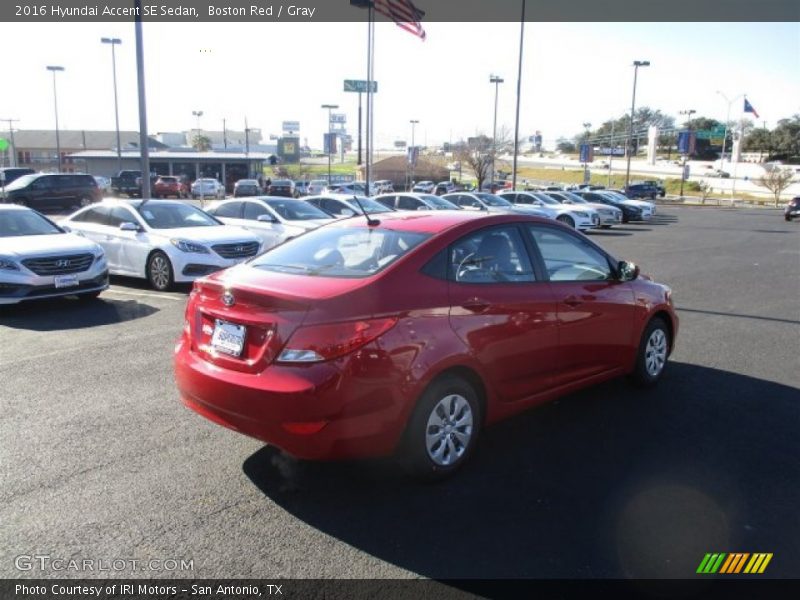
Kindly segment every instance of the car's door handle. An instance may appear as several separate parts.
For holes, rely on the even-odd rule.
[[[489,309],[490,305],[488,301],[477,298],[473,298],[468,300],[461,304],[461,307],[471,312],[476,313],[481,313],[485,312]]]
[[[582,300],[575,296],[570,296],[563,300],[566,305],[574,308],[582,304],[583,302]]]

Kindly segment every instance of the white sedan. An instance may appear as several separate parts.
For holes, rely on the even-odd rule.
[[[643,210],[643,218],[648,218],[656,214],[656,203],[638,199],[631,199],[622,193],[615,190],[596,190],[610,196],[611,196],[629,205],[635,206]]]
[[[280,197],[272,197],[266,196],[221,201],[212,203],[206,211],[224,223],[241,227],[247,229],[262,240],[262,252],[305,232],[334,221],[330,215],[302,200]]]
[[[70,234],[34,210],[16,205],[0,205],[0,304],[14,304],[26,300],[72,295],[82,298],[95,298],[108,287],[108,268],[102,247],[85,238]]]
[[[190,282],[197,278],[242,262],[260,253],[262,244],[258,237],[243,229],[226,225],[196,207],[177,201],[156,200],[142,201],[108,199],[75,212],[61,223],[64,229],[78,232],[103,247],[107,257],[109,269],[112,274],[143,278],[147,279],[153,288],[161,291],[169,289],[174,282]]]
[[[225,187],[218,180],[211,178],[201,178],[194,181],[191,185],[191,194],[194,199],[210,197],[209,198],[225,199],[226,192]]]
[[[543,193],[503,191],[496,195],[518,205],[535,206],[552,218],[581,231],[592,229],[600,226],[599,213],[591,207],[578,207],[574,205],[562,204]]]

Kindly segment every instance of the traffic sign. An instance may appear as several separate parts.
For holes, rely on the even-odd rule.
[[[4,152],[9,146],[9,144],[8,140],[4,138],[0,138],[0,152]]]
[[[377,81],[355,80],[344,80],[344,91],[349,92],[366,93],[371,88],[371,93],[377,93]],[[367,86],[369,82],[372,85]]]

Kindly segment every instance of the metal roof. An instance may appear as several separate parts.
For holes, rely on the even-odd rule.
[[[172,160],[211,161],[250,160],[259,161],[268,160],[273,154],[250,152],[249,154],[241,152],[213,152],[165,151],[153,151],[149,153],[150,160]],[[112,150],[89,150],[68,154],[69,157],[77,159],[117,159],[117,152]],[[134,151],[124,150],[121,154],[122,159],[129,158],[140,159],[141,155],[138,150]]]

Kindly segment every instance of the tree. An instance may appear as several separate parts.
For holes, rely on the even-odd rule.
[[[758,185],[766,188],[773,193],[776,208],[779,206],[780,198],[783,191],[791,185],[794,174],[793,170],[789,169],[783,169],[779,167],[774,167],[770,168],[765,168],[766,173],[753,181]]]
[[[576,148],[575,144],[571,141],[565,138],[558,138],[556,147],[559,152],[566,153],[572,153],[576,152]]]
[[[479,134],[472,138],[468,138],[467,143],[460,148],[455,155],[458,160],[472,170],[477,180],[478,191],[482,188],[483,183],[492,176],[492,167],[495,162],[496,155],[513,150],[513,145],[507,128],[503,127],[497,132],[496,144],[489,135]]]
[[[212,146],[210,137],[197,133],[192,139],[191,143],[193,148],[200,152],[210,151]]]
[[[796,114],[789,118],[779,120],[777,125],[773,132],[776,152],[782,154],[783,158],[800,157],[800,114]]]
[[[698,190],[701,194],[701,203],[704,204],[712,192],[712,187],[708,182],[703,181],[698,183]]]

